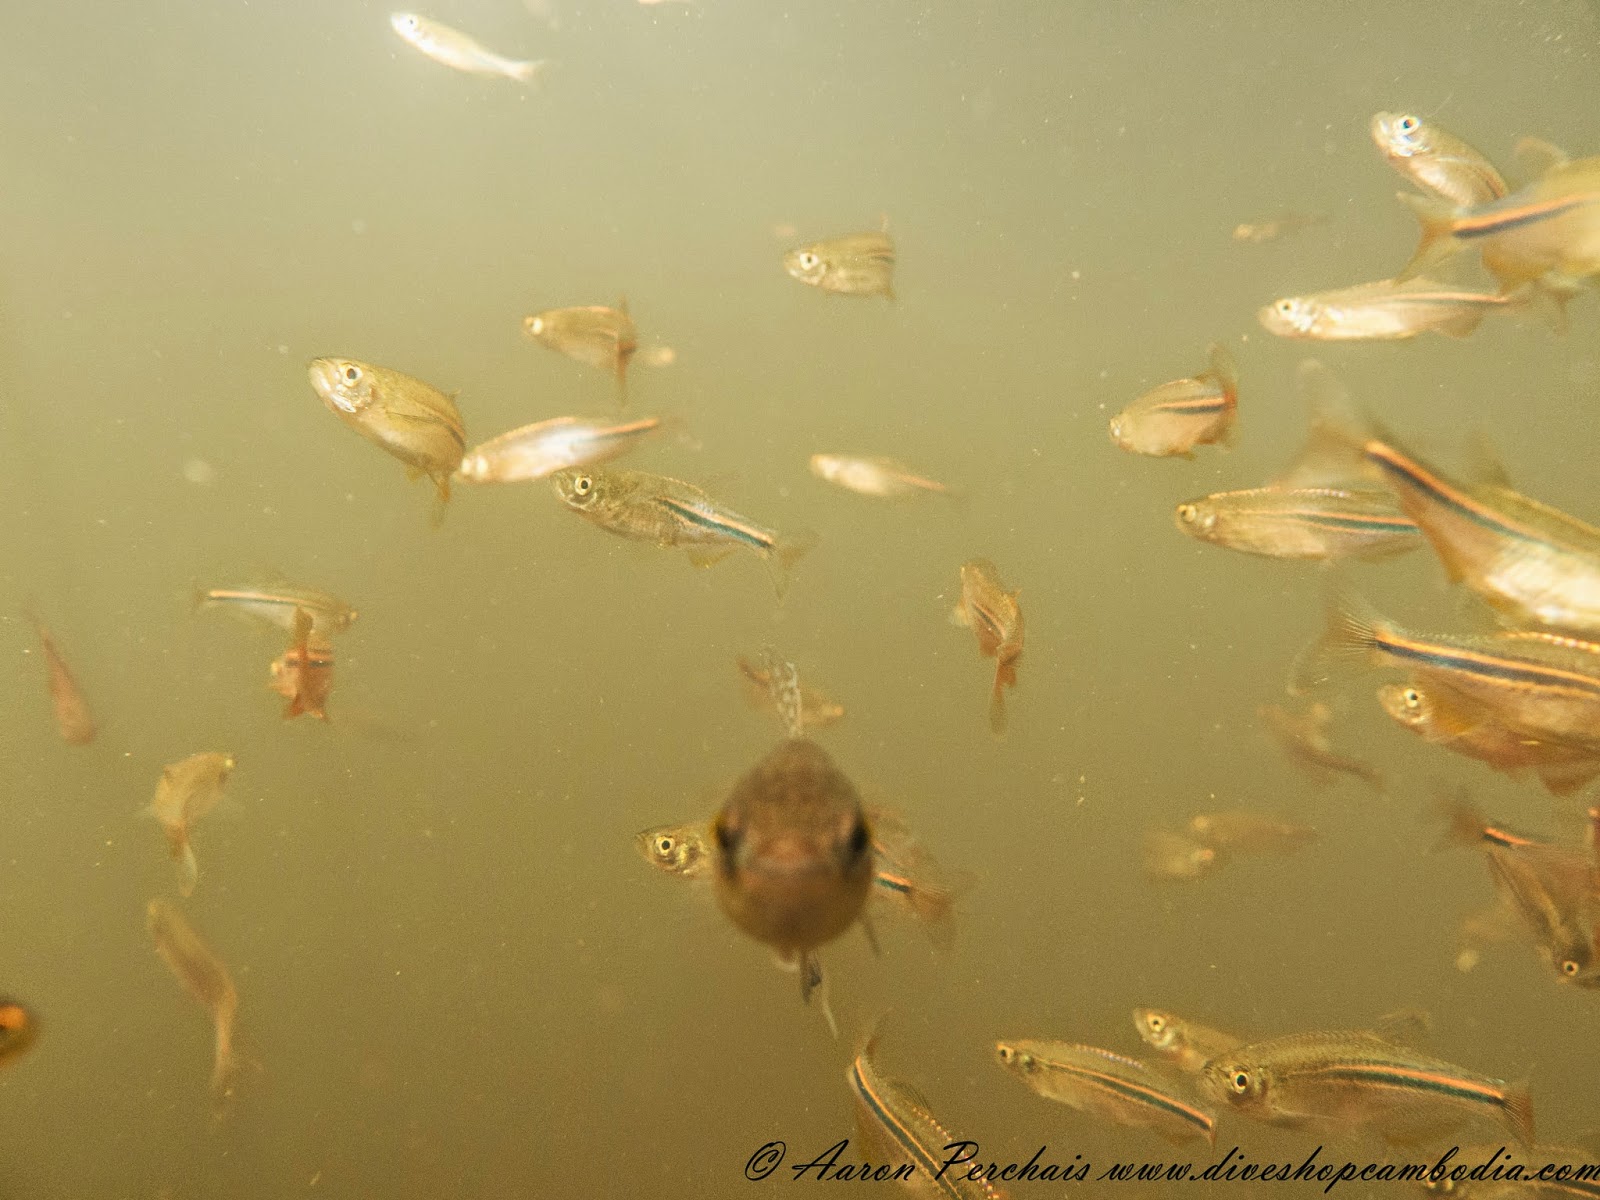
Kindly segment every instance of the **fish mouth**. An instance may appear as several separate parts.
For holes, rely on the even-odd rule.
[[[339,372],[334,360],[323,358],[313,360],[309,365],[308,374],[313,388],[326,404],[340,411],[353,414],[357,411],[356,406],[343,396],[339,388]]]

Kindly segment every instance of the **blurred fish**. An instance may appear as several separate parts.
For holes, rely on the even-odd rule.
[[[558,470],[591,466],[607,462],[629,452],[646,436],[658,431],[663,423],[657,418],[644,418],[619,424],[576,417],[560,417],[511,430],[477,446],[465,455],[458,470],[459,477],[477,483],[504,483],[543,480]]]
[[[744,932],[773,949],[781,961],[800,964],[803,996],[809,996],[807,964],[816,948],[836,938],[861,917],[875,871],[871,828],[854,785],[820,747],[795,731],[739,779],[713,822],[716,897],[725,914]],[[780,674],[774,669],[773,679],[782,679],[789,694],[779,700],[780,711],[792,714],[797,727],[801,703],[798,680],[791,664]]]
[[[436,62],[462,72],[478,75],[504,77],[526,84],[533,82],[545,61],[519,61],[494,53],[466,34],[433,20],[413,13],[399,12],[391,14],[390,23],[395,32],[408,44]]]
[[[1473,333],[1487,312],[1524,307],[1533,296],[1530,289],[1520,289],[1510,294],[1480,293],[1418,277],[1401,280],[1382,280],[1314,294],[1281,298],[1257,311],[1258,320],[1267,331],[1284,338],[1323,340],[1405,340],[1429,331],[1460,339]]]
[[[88,703],[45,625],[30,609],[24,613],[35,629],[46,664],[53,715],[59,736],[69,745],[86,745],[93,741],[97,731]]]
[[[1454,964],[1459,972],[1465,973],[1475,968],[1481,958],[1483,949],[1488,946],[1502,944],[1512,940],[1523,933],[1522,919],[1514,903],[1504,893],[1497,891],[1494,904],[1463,917],[1458,928],[1458,947]]]
[[[1126,451],[1153,456],[1180,456],[1192,458],[1194,446],[1233,442],[1238,386],[1236,366],[1229,351],[1218,342],[1210,346],[1210,369],[1196,376],[1167,382],[1138,398],[1110,422],[1109,430],[1112,442]]]
[[[578,306],[547,310],[525,318],[523,324],[524,332],[532,339],[581,363],[613,373],[619,396],[626,399],[626,372],[629,361],[638,348],[636,329],[629,313],[626,297],[615,308],[603,306]]]
[[[239,1000],[235,986],[227,968],[199,936],[179,908],[164,899],[153,899],[147,905],[147,927],[160,957],[189,994],[207,1009],[214,1024],[215,1044],[211,1086],[214,1096],[219,1103],[230,1099],[239,1063],[235,1055],[234,1028]]]
[[[766,563],[779,597],[783,596],[793,564],[816,544],[816,535],[805,530],[787,538],[717,504],[699,488],[679,480],[643,472],[619,470],[604,472],[583,469],[559,471],[551,477],[556,494],[563,504],[614,534],[633,540],[651,542],[663,547],[684,547],[694,566],[711,566],[741,546],[756,552]]]
[[[293,641],[283,655],[270,664],[269,686],[288,701],[283,716],[288,720],[304,713],[324,721],[328,720],[325,708],[333,683],[334,654],[331,642],[313,633],[313,619],[302,610],[297,610]]]
[[[1128,1127],[1146,1128],[1177,1144],[1198,1138],[1215,1143],[1215,1118],[1211,1112],[1176,1091],[1171,1084],[1142,1062],[1097,1047],[1052,1041],[1016,1040],[995,1042],[999,1063],[1042,1097],[1062,1103],[1095,1118]]]
[[[913,1177],[900,1180],[903,1190],[925,1200],[1004,1200],[985,1179],[968,1179],[965,1170],[943,1168],[956,1138],[937,1121],[918,1092],[901,1083],[883,1076],[873,1060],[877,1039],[875,1030],[849,1067],[846,1077],[856,1108],[857,1125],[861,1140],[881,1159],[895,1165],[910,1164]]]
[[[845,716],[845,708],[810,686],[801,686],[801,721],[804,727],[818,729],[833,725]],[[742,655],[736,657],[736,664],[747,685],[746,694],[753,706],[768,712],[776,712],[773,696],[774,682],[767,668],[754,664]]]
[[[1531,737],[1503,724],[1489,707],[1460,695],[1447,686],[1431,686],[1416,680],[1379,686],[1378,699],[1385,712],[1397,723],[1426,740],[1509,773],[1530,767],[1549,791],[1560,797],[1581,789],[1600,774],[1600,754],[1593,748]]]
[[[1206,1062],[1243,1044],[1243,1039],[1185,1019],[1165,1010],[1141,1007],[1133,1010],[1134,1025],[1142,1039],[1182,1072],[1191,1075],[1199,1074]]]
[[[813,454],[809,460],[812,473],[825,481],[862,495],[880,498],[897,498],[921,492],[953,495],[946,485],[915,473],[903,464],[891,458],[835,454]]]
[[[1369,764],[1334,752],[1328,730],[1332,719],[1332,709],[1323,702],[1313,701],[1300,712],[1292,712],[1280,705],[1262,705],[1257,708],[1258,718],[1287,755],[1307,772],[1316,786],[1326,786],[1335,774],[1347,774],[1362,780],[1380,794],[1384,791],[1385,781],[1381,773]]]
[[[893,244],[887,230],[853,234],[817,242],[788,251],[783,258],[783,266],[790,276],[802,282],[830,293],[861,296],[883,295],[891,301],[895,299],[893,276],[896,258]]]
[[[1344,593],[1330,598],[1327,631],[1301,655],[1293,673],[1292,688],[1299,692],[1322,681],[1331,672],[1362,663],[1404,670],[1428,687],[1444,686],[1490,710],[1499,722],[1531,738],[1556,740],[1600,751],[1600,648],[1568,638],[1543,639],[1514,635],[1481,637],[1413,634],[1377,615],[1366,603]]]
[[[972,630],[977,639],[980,656],[995,658],[996,666],[989,711],[990,728],[997,737],[1006,729],[1005,688],[1016,688],[1023,647],[1023,618],[1018,601],[1019,591],[1006,591],[994,564],[986,559],[973,559],[960,567],[961,594],[952,615],[953,621]]]
[[[1307,214],[1290,212],[1266,221],[1237,224],[1232,233],[1233,240],[1244,243],[1259,244],[1270,242],[1302,232],[1307,229],[1327,223],[1327,214]]]
[[[202,752],[166,766],[147,811],[157,820],[166,836],[172,858],[177,863],[180,895],[187,898],[192,895],[198,880],[197,864],[190,841],[190,832],[194,823],[212,811],[220,801],[228,776],[237,764],[230,754],[219,752]]]
[[[1192,880],[1209,873],[1221,865],[1221,858],[1214,848],[1202,844],[1189,837],[1158,828],[1150,828],[1144,833],[1142,844],[1142,860],[1145,873],[1153,879]]]
[[[1418,248],[1400,278],[1412,277],[1470,245],[1478,247],[1485,267],[1508,292],[1525,283],[1537,281],[1558,295],[1569,294],[1582,280],[1600,271],[1600,157],[1560,162],[1534,182],[1516,192],[1479,206],[1453,206],[1447,201],[1403,193],[1398,197],[1414,211],[1422,228]]]
[[[312,632],[325,636],[346,631],[358,616],[358,611],[337,597],[315,589],[285,585],[264,588],[217,588],[199,592],[198,607],[213,607],[241,613],[266,622],[287,632],[294,632],[298,612],[304,612],[312,618]]]
[[[1462,1068],[1365,1031],[1303,1033],[1256,1042],[1235,1048],[1206,1064],[1200,1076],[1205,1091],[1241,1114],[1272,1125],[1334,1135],[1369,1127],[1393,1145],[1412,1143],[1424,1136],[1443,1135],[1469,1121],[1500,1123],[1526,1147],[1534,1138],[1532,1103],[1527,1087],[1469,1073]]]
[[[6,1064],[21,1056],[34,1043],[38,1035],[38,1021],[29,1008],[14,999],[0,996],[0,1065]]]
[[[452,397],[421,381],[390,369],[346,359],[318,358],[309,367],[310,384],[327,407],[352,428],[405,464],[411,476],[426,475],[434,482],[441,502],[449,501],[451,476],[460,465],[465,449],[465,434],[460,414]]]
[[[1177,528],[1201,541],[1264,557],[1326,562],[1350,557],[1374,562],[1414,549],[1422,540],[1417,526],[1402,513],[1391,493],[1379,490],[1269,487],[1217,493],[1183,502],[1174,510]]]
[[[1312,828],[1248,810],[1232,810],[1194,815],[1186,824],[1185,831],[1194,840],[1222,854],[1290,854],[1317,839],[1317,832]]]
[[[1392,167],[1412,184],[1456,206],[1473,207],[1505,197],[1508,187],[1496,168],[1471,146],[1441,128],[1412,114],[1380,112],[1371,119],[1370,129],[1374,142]]]

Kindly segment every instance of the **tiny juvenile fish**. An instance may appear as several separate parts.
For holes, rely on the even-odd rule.
[[[813,687],[801,686],[801,722],[805,728],[820,729],[836,723],[845,716],[845,709]],[[750,702],[759,709],[776,714],[777,710],[773,697],[774,682],[768,669],[753,663],[741,655],[736,658],[736,664],[747,685],[746,690]]]
[[[1301,1033],[1242,1045],[1207,1063],[1200,1076],[1204,1090],[1233,1110],[1268,1124],[1335,1134],[1368,1127],[1392,1143],[1409,1142],[1424,1133],[1441,1133],[1472,1120],[1500,1123],[1525,1147],[1534,1139],[1532,1103],[1527,1087],[1481,1076],[1365,1031]]]
[[[1232,232],[1233,240],[1244,243],[1259,244],[1275,241],[1325,223],[1329,220],[1326,214],[1286,213],[1279,217],[1265,221],[1238,224]]]
[[[1257,311],[1258,321],[1267,331],[1284,338],[1327,341],[1348,340],[1402,340],[1430,331],[1459,339],[1473,334],[1487,312],[1525,307],[1532,294],[1527,288],[1511,294],[1481,293],[1419,277],[1398,280],[1382,280],[1314,294],[1281,298]]]
[[[783,266],[791,277],[826,292],[844,295],[864,296],[881,295],[894,301],[893,274],[896,260],[893,243],[886,230],[853,234],[817,242],[788,251],[783,257]]]
[[[878,498],[898,498],[922,492],[952,495],[951,489],[943,484],[914,472],[908,467],[892,458],[841,454],[813,454],[808,462],[812,473],[823,480],[862,495]]]
[[[949,1152],[947,1148],[957,1140],[929,1111],[920,1095],[905,1085],[882,1075],[873,1060],[877,1039],[875,1031],[847,1070],[846,1079],[855,1104],[858,1130],[862,1139],[877,1155],[893,1164],[910,1163],[914,1173],[910,1180],[901,1180],[904,1190],[927,1200],[1004,1200],[986,1179],[969,1179],[964,1169],[943,1170]]]
[[[692,880],[708,876],[714,864],[708,824],[702,822],[657,826],[635,834],[635,845],[641,856],[654,867],[669,874]]]
[[[285,719],[291,719],[303,713],[324,721],[328,720],[325,708],[333,683],[334,654],[331,642],[312,632],[313,620],[302,610],[298,610],[293,640],[283,655],[270,664],[269,686],[288,701],[283,714]]]
[[[981,656],[995,658],[996,666],[989,710],[989,722],[996,737],[1004,733],[1006,726],[1005,689],[1017,687],[1018,669],[1023,650],[1023,618],[1018,601],[1019,590],[1006,591],[994,564],[986,559],[973,559],[960,567],[961,594],[952,614],[952,621],[973,630]]]
[[[38,1037],[38,1020],[27,1006],[11,998],[0,996],[0,1065],[10,1063],[27,1051]]]
[[[1264,705],[1257,708],[1258,718],[1287,755],[1307,772],[1315,786],[1325,786],[1337,774],[1346,774],[1362,780],[1381,794],[1386,786],[1382,774],[1367,763],[1334,751],[1328,730],[1332,720],[1332,709],[1324,702],[1314,701],[1299,712],[1293,712],[1281,705]]]
[[[1600,157],[1556,162],[1541,178],[1514,193],[1477,206],[1457,206],[1439,199],[1403,193],[1398,197],[1414,211],[1421,228],[1418,248],[1400,278],[1412,277],[1469,246],[1479,248],[1483,265],[1508,293],[1524,283],[1537,282],[1558,296],[1571,294],[1584,279],[1600,271]]]
[[[1391,166],[1412,184],[1454,205],[1469,207],[1488,203],[1505,196],[1509,188],[1497,169],[1477,150],[1441,128],[1412,114],[1379,112],[1369,122],[1373,140]]]
[[[1126,451],[1153,456],[1179,456],[1192,458],[1195,446],[1233,442],[1238,390],[1237,372],[1232,356],[1224,346],[1216,342],[1210,348],[1210,369],[1196,376],[1165,383],[1138,398],[1109,423],[1111,441]]]
[[[1531,768],[1551,794],[1567,796],[1587,785],[1600,773],[1600,754],[1595,749],[1531,737],[1504,724],[1489,707],[1460,695],[1447,686],[1430,686],[1414,679],[1403,684],[1388,684],[1378,687],[1379,704],[1395,722],[1426,740],[1505,772]]]
[[[315,589],[282,585],[268,588],[215,588],[199,592],[198,605],[203,608],[220,608],[240,613],[267,623],[288,632],[294,632],[298,612],[304,612],[312,618],[312,632],[323,636],[345,632],[359,616],[357,611],[338,597]]]
[[[1176,1091],[1171,1083],[1139,1061],[1097,1047],[1052,1041],[1012,1040],[995,1042],[998,1063],[1042,1097],[1062,1103],[1101,1120],[1128,1127],[1148,1128],[1175,1144],[1197,1139],[1215,1142],[1215,1117],[1210,1111]]]
[[[197,883],[198,869],[190,838],[192,826],[216,807],[221,800],[227,779],[236,764],[231,754],[219,752],[201,752],[165,767],[147,811],[158,821],[167,839],[171,856],[177,865],[180,894],[186,898],[192,895]]]
[[[465,431],[454,399],[428,384],[394,370],[348,359],[321,358],[311,361],[308,370],[311,385],[326,406],[346,424],[405,464],[413,475],[427,475],[434,483],[442,503],[449,500],[451,475],[459,468],[465,449]]]
[[[560,470],[594,466],[613,460],[633,450],[643,438],[658,431],[663,423],[657,418],[646,418],[620,423],[573,417],[560,417],[511,430],[475,447],[464,456],[457,475],[475,483],[508,483],[541,480]]]
[[[626,367],[638,347],[636,330],[624,297],[615,308],[603,306],[577,306],[548,310],[526,317],[523,323],[524,332],[533,340],[583,364],[610,372],[614,375],[619,396],[626,397]]]
[[[1179,503],[1174,514],[1178,529],[1198,540],[1263,557],[1327,562],[1348,558],[1376,561],[1412,550],[1422,543],[1420,532],[1387,491],[1337,488],[1288,488],[1270,487],[1216,493]]]
[[[778,595],[782,597],[792,565],[816,544],[816,535],[806,530],[786,538],[718,504],[699,488],[679,480],[637,471],[616,470],[605,472],[583,469],[559,471],[550,478],[560,502],[608,531],[631,540],[651,542],[663,547],[683,547],[694,566],[711,566],[741,546],[751,550],[766,562]]]
[[[153,899],[147,905],[147,926],[159,955],[186,991],[209,1012],[214,1028],[214,1062],[211,1078],[211,1087],[217,1102],[230,1098],[238,1064],[235,1053],[234,1030],[239,1000],[233,980],[227,968],[193,928],[179,908],[164,899]]]
[[[34,627],[46,663],[53,716],[59,736],[69,745],[86,745],[93,741],[97,728],[87,701],[47,628],[36,615],[29,610],[26,615]]]
[[[1134,1026],[1144,1041],[1185,1074],[1198,1075],[1208,1061],[1245,1043],[1243,1039],[1185,1019],[1165,1010],[1142,1007],[1133,1010]]]
[[[1186,824],[1185,832],[1197,842],[1222,854],[1284,854],[1293,853],[1318,838],[1317,831],[1312,828],[1248,810],[1231,810],[1194,815]]]
[[[1142,841],[1142,864],[1147,877],[1160,880],[1195,880],[1220,867],[1223,860],[1216,849],[1199,842],[1190,837],[1160,828],[1152,828],[1145,831]]]
[[[466,34],[431,19],[410,12],[395,12],[390,17],[391,28],[408,44],[436,62],[465,73],[508,78],[526,84],[533,82],[545,61],[519,61],[494,53]]]

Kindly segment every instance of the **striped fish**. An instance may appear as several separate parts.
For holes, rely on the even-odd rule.
[[[1097,1047],[1053,1041],[1017,1040],[995,1042],[998,1063],[1042,1097],[1062,1103],[1094,1117],[1124,1126],[1150,1129],[1175,1144],[1199,1138],[1215,1143],[1215,1118],[1211,1112],[1174,1091],[1171,1084],[1142,1062]]]
[[[1197,540],[1264,557],[1325,562],[1348,558],[1376,561],[1409,551],[1422,543],[1418,527],[1400,511],[1394,498],[1385,491],[1336,488],[1264,488],[1215,493],[1186,501],[1176,507],[1174,517],[1179,529]]]
[[[940,1172],[949,1153],[943,1149],[958,1140],[931,1114],[922,1098],[902,1083],[883,1077],[873,1060],[877,1037],[873,1034],[851,1064],[845,1076],[856,1105],[858,1127],[864,1141],[896,1165],[904,1163],[913,1167],[912,1178],[900,1180],[904,1189],[916,1196],[949,1200],[1003,1200],[1003,1195],[986,1181],[966,1179],[966,1167]]]
[[[1480,1076],[1365,1031],[1300,1033],[1241,1046],[1207,1063],[1200,1077],[1205,1090],[1235,1111],[1271,1125],[1331,1132],[1370,1128],[1394,1143],[1446,1132],[1472,1120],[1502,1124],[1525,1147],[1534,1140],[1532,1101],[1526,1086]]]
[[[1109,422],[1111,441],[1126,451],[1153,456],[1180,456],[1192,459],[1194,446],[1208,444],[1232,444],[1237,406],[1238,383],[1236,366],[1230,353],[1218,342],[1210,347],[1210,369],[1194,377],[1166,382],[1137,399]]]
[[[1327,341],[1408,339],[1429,331],[1456,338],[1472,335],[1489,311],[1522,308],[1533,296],[1526,288],[1511,294],[1477,292],[1419,277],[1405,280],[1381,280],[1313,294],[1281,298],[1257,311],[1258,322],[1269,332],[1282,338]]]

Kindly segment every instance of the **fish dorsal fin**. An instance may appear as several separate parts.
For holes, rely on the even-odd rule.
[[[1539,179],[1552,171],[1565,166],[1570,160],[1569,155],[1559,147],[1548,141],[1536,137],[1526,136],[1519,139],[1513,147],[1513,158],[1524,177],[1530,181]]]
[[[767,674],[767,684],[773,701],[788,736],[797,739],[804,736],[803,704],[797,668],[790,662],[781,659],[772,647],[768,646],[762,650],[762,661]]]
[[[1423,1009],[1407,1008],[1384,1014],[1374,1022],[1373,1033],[1378,1037],[1393,1044],[1414,1049],[1425,1042],[1431,1030],[1432,1021],[1429,1013]]]
[[[1474,482],[1508,490],[1512,489],[1512,483],[1489,437],[1480,430],[1474,430],[1467,438],[1467,477]]]

